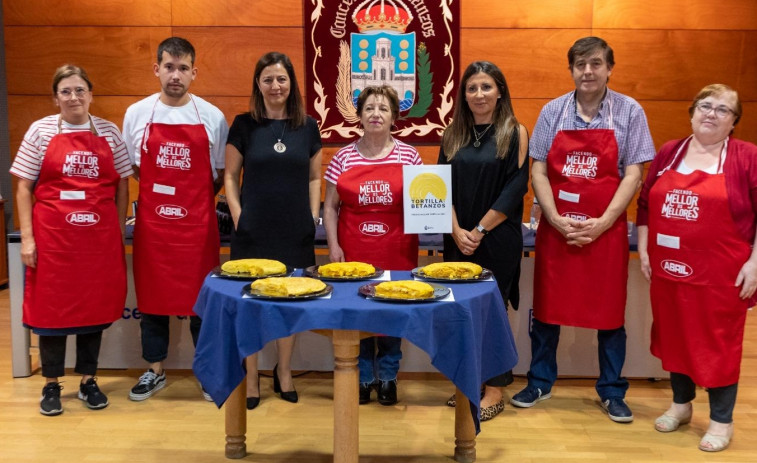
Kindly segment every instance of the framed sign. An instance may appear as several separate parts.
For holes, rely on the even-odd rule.
[[[459,1],[447,0],[305,0],[307,112],[317,119],[324,144],[346,144],[362,134],[356,107],[358,94],[367,86],[390,85],[397,91],[400,102],[400,116],[393,134],[408,143],[439,143],[443,129],[449,124],[458,80],[459,32]]]

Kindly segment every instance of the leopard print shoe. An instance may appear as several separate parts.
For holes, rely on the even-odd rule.
[[[481,414],[480,421],[487,421],[492,419],[504,410],[505,404],[504,398],[497,403],[488,407],[479,409]]]

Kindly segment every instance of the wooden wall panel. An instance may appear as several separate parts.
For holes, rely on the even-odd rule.
[[[757,2],[750,0],[721,0],[716,3],[690,0],[594,0],[593,27],[617,29],[679,29],[718,30],[757,29]]]
[[[550,99],[522,99],[513,97],[512,100],[514,113],[519,122],[527,128],[529,135],[532,133],[541,110],[544,105],[550,101]],[[511,90],[511,95],[513,91],[512,86],[508,79],[508,84]]]
[[[602,30],[597,32],[614,48],[616,65],[611,78],[610,87],[640,100],[689,100],[705,85],[716,82],[726,83],[738,88],[741,65],[740,51],[745,37],[743,32],[727,31],[711,31],[704,33],[699,31],[661,30]]]
[[[231,125],[236,115],[249,111],[249,96],[222,97],[218,96],[206,96],[196,91],[194,84],[190,90],[219,108],[224,114],[228,124]]]
[[[514,0],[502,1],[480,0],[466,0],[460,3],[461,17],[461,27],[467,28],[592,28],[592,1],[588,0]]]
[[[741,50],[741,70],[738,83],[736,88],[740,95],[741,101],[757,101],[757,31],[744,32],[744,39],[743,46]]]
[[[742,103],[743,114],[741,119],[736,127],[734,133],[737,137],[755,144],[757,144],[757,102],[750,102],[746,103]]]
[[[292,61],[300,84],[300,90],[304,91],[304,47],[301,29],[289,28],[264,28],[242,27],[209,28],[197,27],[178,27],[173,29],[174,33],[190,40],[196,48],[197,58],[198,76],[192,88],[199,95],[240,96],[249,96],[251,92],[254,67],[260,57],[267,52],[275,50],[288,54]]]
[[[96,93],[102,95],[145,95],[155,90],[151,79],[145,79],[145,73],[150,72],[158,44],[171,33],[170,28],[163,27],[5,27],[6,78],[9,95],[30,94],[50,94],[52,74],[57,67],[66,63],[76,64],[85,68],[94,84]]]
[[[485,59],[493,62],[501,68],[507,79],[513,98],[553,98],[573,89],[567,62],[567,51],[575,40],[590,34],[590,30],[578,29],[464,29],[461,34],[461,56],[460,60],[461,72],[472,61]]]
[[[703,0],[510,0],[503,2],[468,0],[460,3],[462,31],[460,64],[463,68],[471,61],[487,58],[500,66],[508,79],[517,118],[532,132],[540,110],[547,101],[573,89],[565,55],[572,42],[581,37],[594,34],[606,38],[615,49],[617,63],[610,86],[639,100],[646,110],[656,147],[669,139],[684,137],[691,131],[686,110],[693,95],[704,85],[715,82],[729,83],[739,90],[744,104],[744,116],[735,134],[739,137],[757,143],[757,1],[722,0],[715,6]],[[304,92],[303,5],[300,0],[279,0],[274,4],[264,0],[83,0],[66,3],[49,0],[4,1],[6,64],[12,154],[32,121],[55,111],[48,95],[52,70],[67,61],[87,68],[96,88],[92,113],[121,125],[124,111],[129,104],[160,89],[151,69],[158,42],[171,35],[185,36],[197,47],[199,75],[191,90],[221,108],[230,124],[236,114],[247,110],[255,62],[263,54],[274,49],[291,55]],[[438,145],[417,146],[425,163],[436,163]],[[325,168],[338,147],[325,147],[323,162]],[[526,219],[532,195],[531,189],[526,197]],[[635,203],[631,203],[629,218],[635,216]],[[136,197],[135,182],[130,195]]]
[[[192,0],[174,4],[173,14],[173,26],[211,26],[215,27],[224,26],[286,26],[303,27],[303,9],[302,0],[278,0],[274,2],[267,0]]]
[[[641,103],[646,114],[650,129],[656,149],[658,149],[667,141],[686,137],[691,134],[690,118],[688,114],[688,108],[692,99],[685,101],[642,101]]]
[[[148,26],[170,25],[172,0],[77,0],[68,2],[44,0],[11,0],[3,2],[3,17],[5,25],[45,26],[54,25],[81,26],[129,26],[133,25]]]

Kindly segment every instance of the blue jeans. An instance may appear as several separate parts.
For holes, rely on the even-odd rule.
[[[596,384],[596,389],[602,401],[613,398],[624,398],[629,385],[627,380],[620,376],[624,364],[626,349],[626,333],[624,327],[611,330],[597,330],[600,375]],[[557,377],[556,353],[560,334],[560,325],[548,324],[532,318],[532,327],[530,332],[532,357],[528,374],[528,385],[541,389],[543,394],[549,393]]]
[[[360,353],[358,358],[359,374],[361,384],[367,384],[374,383],[377,377],[379,381],[388,381],[396,379],[399,368],[400,359],[402,358],[401,345],[401,338],[388,336],[379,336],[362,339],[360,343]]]
[[[169,326],[170,316],[143,314],[140,322],[141,332],[142,353],[143,359],[150,363],[161,362],[167,358],[169,342]],[[196,346],[201,324],[201,319],[196,316],[190,316],[190,331],[194,346]]]

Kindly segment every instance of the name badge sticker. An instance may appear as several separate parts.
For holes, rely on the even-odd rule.
[[[559,190],[558,194],[558,198],[562,200],[574,203],[579,203],[580,199],[580,194],[575,193],[571,193],[561,190]]]
[[[153,192],[161,194],[170,195],[172,196],[176,194],[175,193],[176,188],[171,186],[158,184],[157,183],[153,185]]]
[[[662,233],[658,233],[656,242],[658,246],[674,249],[680,249],[680,237],[661,234]]]
[[[86,195],[85,191],[72,191],[60,191],[60,197],[59,195],[60,200],[82,200],[86,199]]]

